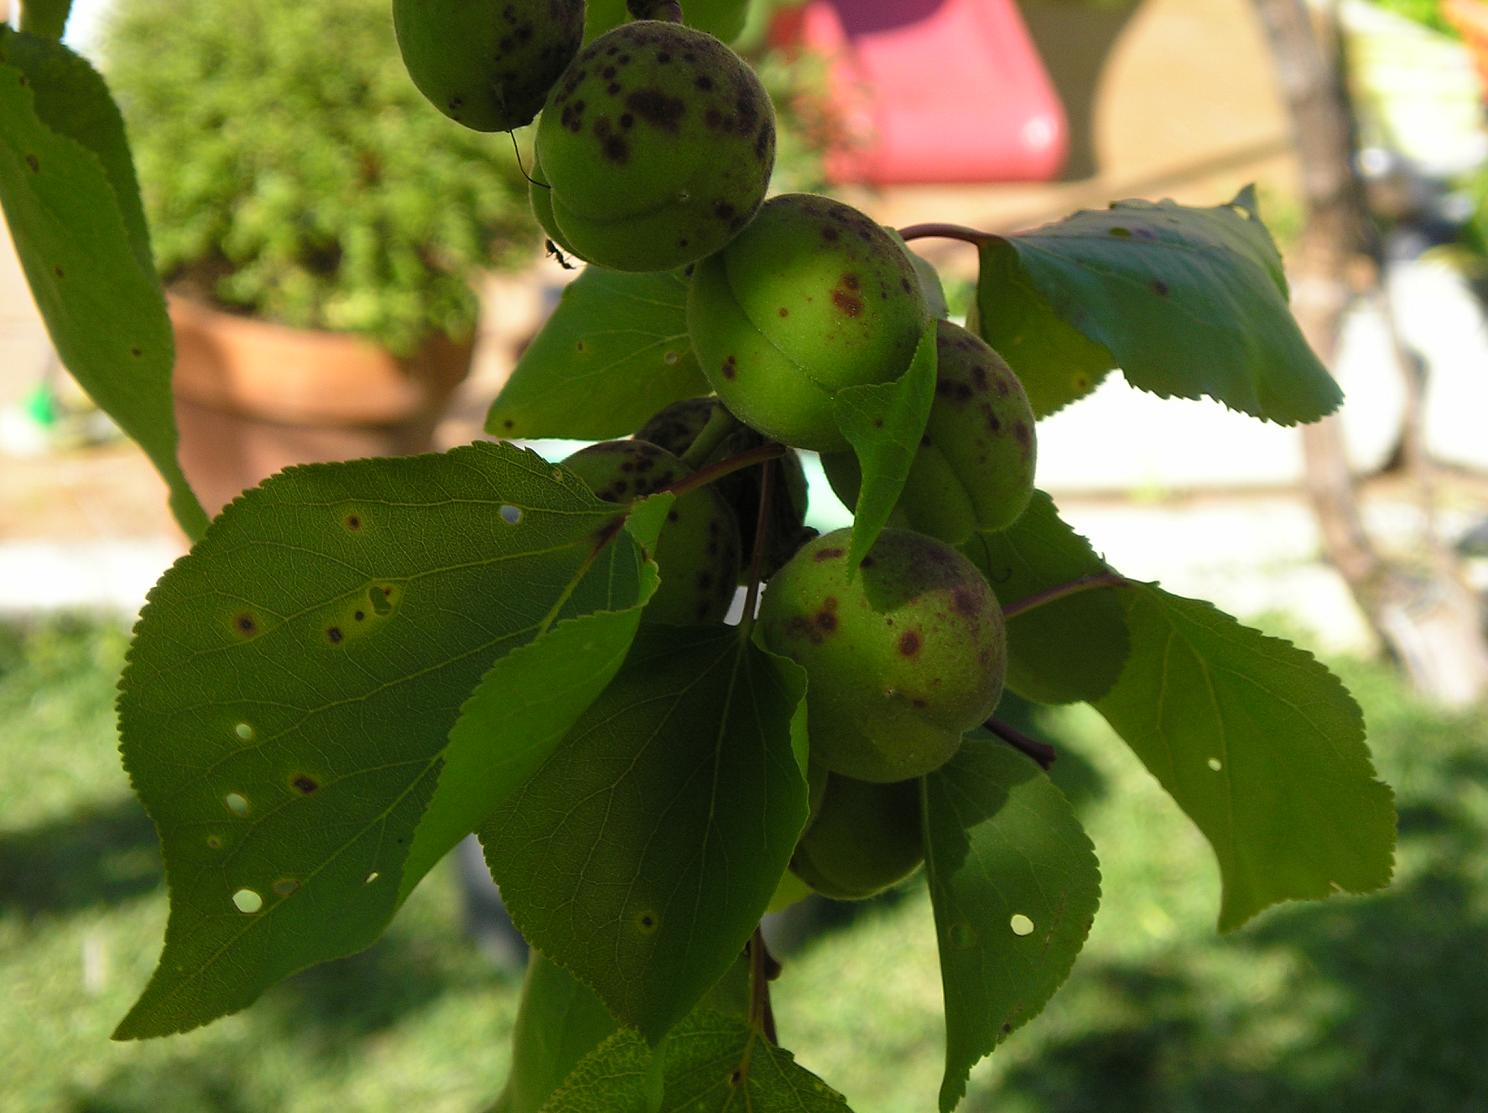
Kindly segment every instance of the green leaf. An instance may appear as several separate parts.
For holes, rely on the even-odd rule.
[[[20,25],[23,32],[47,39],[58,40],[62,38],[70,11],[72,0],[26,0],[21,7],[21,18]]]
[[[1286,425],[1316,420],[1337,408],[1342,393],[1307,344],[1289,311],[1280,255],[1257,215],[1249,188],[1228,204],[1206,209],[1140,201],[1121,202],[1104,211],[1086,211],[1029,233],[990,239],[983,249],[983,274],[977,295],[982,332],[1039,395],[1038,411],[1073,398],[1102,361],[1091,347],[1081,350],[1062,329],[1026,350],[1004,346],[1047,313],[1030,304],[1034,295],[1067,326],[1110,355],[1133,385],[1164,397],[1212,397],[1237,410]],[[1033,356],[1066,358],[1062,366],[1043,363]],[[1006,306],[1012,322],[998,322]]]
[[[692,1009],[736,959],[772,896],[808,815],[804,743],[797,716],[804,692],[804,673],[743,640],[735,628],[643,627],[619,675],[540,770],[501,806],[481,833],[488,862],[518,929],[537,947],[596,990],[617,1017],[655,1042]]]
[[[161,835],[172,908],[159,968],[115,1036],[130,1039],[185,1030],[248,1005],[266,986],[300,968],[365,947],[381,932],[400,900],[405,859],[440,775],[447,739],[461,706],[494,660],[588,614],[638,607],[653,576],[641,547],[618,524],[617,507],[596,500],[578,480],[528,452],[504,445],[475,444],[444,454],[291,468],[228,506],[191,553],[172,567],[149,594],[121,684],[119,708],[123,760]],[[524,724],[513,720],[488,745],[521,744]]]
[[[1017,251],[1003,239],[993,239],[980,250],[980,273],[975,300],[968,315],[967,328],[981,336],[1005,359],[1021,380],[1036,418],[1044,418],[1093,391],[1116,365],[1115,356],[1063,321],[1035,287],[1020,265]]]
[[[1066,798],[1032,762],[980,731],[972,733],[951,763],[923,779],[923,808],[927,874],[939,945],[947,1030],[946,1069],[940,1093],[940,1110],[947,1113],[963,1098],[970,1069],[1009,1033],[1039,1013],[1067,975],[1088,934],[1100,897],[1100,874],[1093,849]]]
[[[1245,627],[1207,603],[1172,595],[1150,585],[1135,585],[1119,592],[1131,634],[1132,653],[1116,686],[1094,704],[1214,846],[1224,883],[1219,929],[1232,930],[1269,905],[1285,900],[1324,897],[1335,891],[1366,892],[1385,886],[1391,877],[1395,822],[1391,789],[1377,780],[1364,740],[1364,723],[1359,709],[1339,680],[1309,654],[1286,642]]]
[[[842,388],[833,397],[833,411],[838,427],[850,443],[858,461],[861,480],[856,504],[849,564],[856,569],[888,521],[906,481],[926,425],[934,398],[937,364],[936,323],[930,323],[903,375],[891,382]]]
[[[591,266],[564,290],[557,309],[524,353],[487,416],[486,429],[502,437],[600,439],[630,434],[657,410],[679,399],[710,393],[691,348],[686,321],[687,280],[670,272],[636,274],[608,271]]]
[[[683,7],[684,22],[689,26],[705,31],[727,43],[735,39],[743,30],[748,14],[749,0],[685,0]],[[586,8],[585,42],[631,19],[624,0],[588,0]]]
[[[1026,699],[1048,704],[1092,700],[1108,692],[1120,674],[1130,648],[1124,610],[1113,588],[1083,591],[1015,616],[1007,622],[1008,662],[1006,681],[1009,688]],[[1084,539],[1059,518],[1055,504],[1045,492],[1035,491],[1029,506],[1012,526],[1000,532],[975,536],[961,548],[988,578],[1004,607],[1082,577],[1109,572],[1109,568]]]
[[[654,1055],[650,1046],[636,1030],[625,1028],[614,1033],[583,1059],[542,1108],[540,1113],[657,1113],[662,1102],[660,1072],[665,1062]]]
[[[195,538],[205,529],[207,518],[179,467],[170,383],[174,354],[172,331],[150,257],[148,240],[122,122],[100,76],[61,44],[0,28],[0,204],[33,295],[61,361],[96,402],[145,450],[170,487],[172,510],[185,531]]]
[[[536,1113],[583,1059],[617,1029],[615,1021],[595,994],[536,950],[530,957],[514,1032],[511,1074],[497,1108],[503,1113]]]
[[[701,1009],[677,1027],[655,1052],[632,1029],[619,1031],[585,1060],[544,1109],[544,1113],[607,1113],[654,1110],[666,1113],[850,1113],[844,1099],[819,1078],[796,1063],[792,1054],[770,1043],[741,1018]],[[659,1066],[662,1095],[658,1104],[654,1092]]]
[[[399,896],[400,904],[435,863],[490,816],[496,804],[530,777],[613,678],[623,662],[638,629],[643,608],[659,583],[655,563],[647,560],[634,592],[619,609],[600,610],[557,623],[536,639],[499,657],[464,706],[449,736],[438,786],[422,817],[404,867]],[[653,552],[673,497],[665,493],[644,501],[630,516],[624,528],[643,553]]]

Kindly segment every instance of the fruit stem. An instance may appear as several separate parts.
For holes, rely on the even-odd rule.
[[[692,469],[697,469],[729,434],[741,427],[741,423],[719,404],[714,409],[708,421],[685,452],[681,456],[682,462]]]
[[[770,1043],[778,1045],[776,1026],[770,999],[769,982],[779,975],[780,967],[769,953],[760,926],[756,928],[748,946],[750,965],[750,990],[749,1023],[761,1032]]]
[[[965,226],[945,223],[925,223],[909,226],[898,231],[898,235],[905,241],[926,238],[944,238],[957,240],[979,246],[997,238],[994,234]]]
[[[1103,573],[1081,577],[1034,594],[1004,607],[1003,616],[1007,621],[1046,605],[1086,591],[1101,588],[1131,586],[1134,582],[1116,573]]]
[[[1046,771],[1051,768],[1058,756],[1053,746],[1029,737],[1005,722],[992,718],[984,723],[985,728],[1020,752],[1031,758]]]
[[[741,640],[747,640],[750,636],[755,620],[765,555],[768,545],[768,530],[774,492],[774,484],[776,469],[773,458],[763,464],[755,535],[747,590],[740,625]]]
[[[627,9],[633,17],[640,20],[656,20],[683,23],[682,5],[679,0],[627,0]]]
[[[693,472],[663,489],[679,497],[709,484],[724,476],[751,466],[782,457],[787,451],[786,446],[777,442],[770,442]]]

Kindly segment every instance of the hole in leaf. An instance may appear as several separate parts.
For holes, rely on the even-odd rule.
[[[237,738],[245,742],[252,742],[256,737],[256,730],[252,725],[246,722],[238,722],[234,728],[234,732]]]
[[[1010,927],[1014,934],[1021,937],[1028,936],[1034,931],[1035,927],[1033,920],[1024,914],[1014,914],[1010,920]]]
[[[1211,757],[1207,763],[1209,769],[1215,772],[1220,772],[1223,768],[1223,763],[1218,757]]]
[[[516,525],[521,522],[523,515],[522,511],[518,507],[508,504],[503,504],[499,509],[499,513],[501,517],[507,524]]]
[[[272,889],[279,897],[287,897],[291,895],[300,888],[300,882],[292,878],[281,878],[273,883]]]
[[[379,871],[371,871],[364,880],[364,884],[371,884],[377,880],[380,876]]]
[[[235,892],[232,897],[232,901],[239,911],[246,914],[255,914],[263,908],[263,899],[260,894],[253,890],[245,888]]]
[[[240,793],[233,792],[227,794],[224,798],[224,802],[228,810],[235,816],[244,817],[250,813],[250,805],[248,799]]]

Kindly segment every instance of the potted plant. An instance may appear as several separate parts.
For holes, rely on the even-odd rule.
[[[442,407],[468,370],[478,307],[472,283],[489,266],[529,257],[533,245],[523,183],[505,136],[478,135],[444,118],[413,88],[401,64],[386,0],[266,0],[246,6],[227,0],[119,0],[108,28],[103,61],[127,122],[159,267],[169,290],[177,339],[176,392],[183,464],[210,511],[287,463],[415,452],[426,449]]]

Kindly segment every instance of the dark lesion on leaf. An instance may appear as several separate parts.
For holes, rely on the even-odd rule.
[[[307,796],[317,791],[320,786],[319,782],[308,774],[302,773],[296,773],[290,780],[291,787],[301,794]]]

